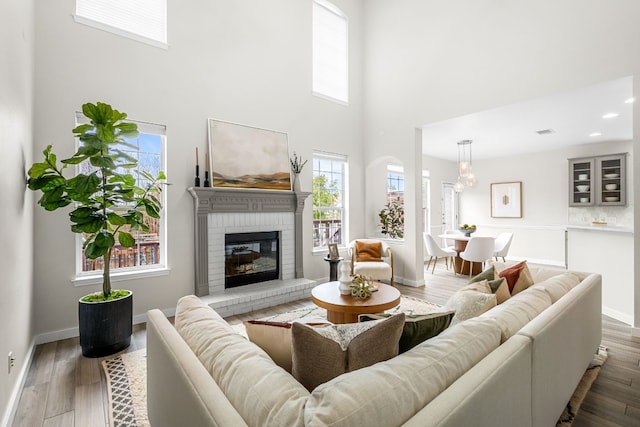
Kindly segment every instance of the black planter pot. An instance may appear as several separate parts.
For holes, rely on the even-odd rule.
[[[86,357],[100,357],[109,355],[125,349],[130,345],[132,329],[133,295],[130,291],[128,296],[117,300],[102,302],[87,302],[79,301],[79,331],[82,354]]]

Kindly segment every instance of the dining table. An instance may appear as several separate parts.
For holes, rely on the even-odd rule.
[[[454,244],[453,248],[456,252],[456,256],[454,259],[454,269],[455,273],[469,275],[476,275],[482,272],[482,263],[473,263],[473,267],[471,273],[469,270],[472,263],[468,262],[462,262],[464,261],[459,254],[465,250],[469,240],[473,237],[467,236],[463,233],[451,233],[449,234],[439,234],[437,237],[447,240],[453,240]]]

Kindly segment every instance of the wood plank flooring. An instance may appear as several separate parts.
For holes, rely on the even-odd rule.
[[[102,358],[89,359],[82,356],[77,337],[37,346],[19,403],[13,427],[70,427],[101,427],[108,426],[106,383],[101,365]],[[640,426],[640,339],[631,337],[629,326],[603,315],[603,343],[608,349],[609,357],[586,398],[573,425],[579,427]],[[425,273],[426,287],[415,288],[398,285],[402,294],[424,299],[439,304],[444,304],[450,295],[466,283],[467,279],[461,276],[456,277],[444,268],[444,263],[439,263],[433,275],[430,271]],[[313,305],[308,299],[228,318],[229,323],[234,324],[246,320],[263,317]],[[146,330],[144,324],[135,326],[131,346],[123,352],[131,352],[146,347]]]

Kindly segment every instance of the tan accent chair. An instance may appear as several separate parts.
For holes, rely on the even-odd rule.
[[[351,260],[351,275],[359,274],[366,276],[371,279],[376,280],[388,280],[391,286],[394,286],[394,278],[393,255],[391,249],[387,243],[381,240],[375,239],[358,239],[351,241],[348,245],[348,253]],[[357,261],[358,257],[356,249],[356,241],[367,243],[381,243],[381,261]]]

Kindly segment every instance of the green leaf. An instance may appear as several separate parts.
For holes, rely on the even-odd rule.
[[[94,242],[91,242],[86,246],[84,250],[85,254],[86,257],[90,259],[96,259],[102,256],[107,252],[109,248],[107,247],[102,247],[98,245]]]
[[[90,195],[98,191],[101,181],[97,174],[93,173],[89,175],[80,174],[73,178],[67,181],[70,193],[72,191],[78,194],[86,194]]]
[[[126,232],[120,231],[118,234],[118,240],[120,244],[124,247],[131,247],[135,245],[135,241],[134,237],[130,234]]]
[[[110,223],[116,226],[121,226],[127,224],[127,219],[119,215],[114,212],[110,212],[107,214],[107,218]]]
[[[113,235],[107,231],[103,230],[101,233],[97,234],[95,240],[95,244],[101,247],[108,248],[112,248],[115,244],[115,240]]]
[[[115,134],[113,129],[112,126],[108,125],[98,124],[97,128],[96,129],[96,136],[101,140],[106,142],[110,142],[114,141],[115,137]]]
[[[90,159],[90,163],[94,166],[99,168],[114,169],[116,167],[112,159],[108,157],[104,156],[100,156],[98,157],[91,157]]]
[[[34,163],[31,167],[28,172],[28,176],[32,178],[37,178],[41,177],[44,173],[50,170],[51,170],[50,165],[47,163]]]

